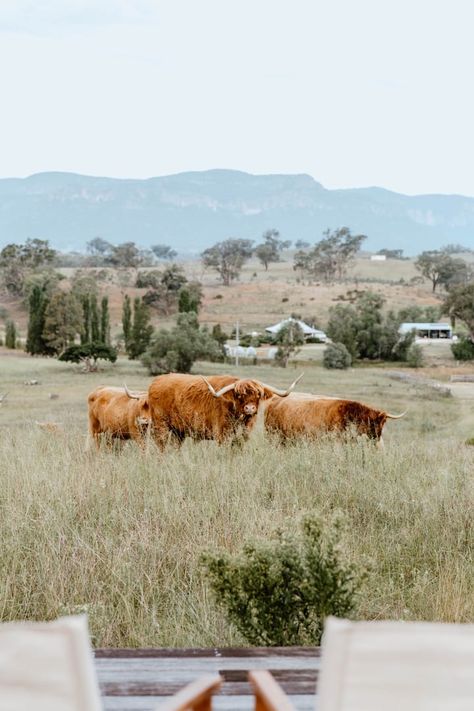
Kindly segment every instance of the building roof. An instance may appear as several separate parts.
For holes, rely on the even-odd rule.
[[[265,331],[274,334],[278,333],[284,326],[291,322],[298,324],[302,330],[305,336],[327,336],[324,332],[318,329],[313,328],[304,322],[290,317],[272,326],[265,328]]]
[[[399,332],[405,333],[414,330],[447,330],[451,331],[452,327],[448,323],[444,322],[406,322],[401,324],[399,328]]]

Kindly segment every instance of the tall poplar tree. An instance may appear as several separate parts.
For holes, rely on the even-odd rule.
[[[131,337],[127,351],[130,359],[136,359],[145,352],[150,342],[153,331],[153,327],[150,323],[150,314],[147,306],[139,296],[134,299],[133,314],[133,322],[131,332]]]
[[[81,334],[81,344],[86,344],[90,343],[91,339],[91,300],[89,294],[84,294],[81,298],[81,302],[83,314],[83,331]]]
[[[110,345],[110,319],[108,301],[108,297],[104,296],[101,301],[100,322],[100,342],[106,345]]]
[[[128,353],[129,344],[131,339],[132,321],[132,315],[131,302],[130,298],[127,293],[124,298],[122,310],[122,326],[124,338],[125,348],[126,352]]]
[[[45,321],[45,313],[48,302],[48,298],[44,289],[36,284],[33,288],[29,297],[29,317],[25,350],[32,355],[37,355],[41,354],[46,355],[50,354],[51,350],[43,336]]]
[[[97,298],[94,293],[90,298],[90,342],[95,343],[101,342],[100,341],[99,311],[98,308]]]
[[[5,341],[5,346],[11,349],[15,349],[17,344],[17,335],[15,323],[11,320],[6,322]]]

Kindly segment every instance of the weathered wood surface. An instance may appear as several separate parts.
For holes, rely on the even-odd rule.
[[[95,653],[95,662],[104,702],[105,711],[151,711],[159,707],[160,702],[200,676],[211,673],[218,673],[225,679],[214,703],[215,711],[249,711],[254,708],[253,696],[247,679],[247,671],[265,669],[270,671],[288,695],[297,711],[314,711],[317,675],[320,665],[320,648],[279,648],[217,649],[98,649]]]

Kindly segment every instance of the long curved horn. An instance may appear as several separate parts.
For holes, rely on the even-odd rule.
[[[214,397],[220,397],[229,391],[234,389],[237,381],[228,385],[225,386],[218,391],[217,392],[205,377],[201,375],[201,377],[208,387],[209,390]]]
[[[145,395],[146,395],[146,392],[144,391],[139,394],[133,393],[129,390],[126,384],[124,382],[124,389],[128,397],[132,399],[139,399]]]
[[[280,397],[285,397],[289,395],[296,385],[303,377],[304,373],[303,373],[285,390],[280,390],[275,388],[260,381],[258,381],[261,385]]]
[[[405,410],[404,412],[398,415],[393,415],[388,413],[386,414],[387,418],[394,419],[399,419],[406,415],[406,414],[408,410]]]

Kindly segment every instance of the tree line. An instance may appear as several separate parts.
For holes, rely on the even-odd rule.
[[[110,343],[110,316],[107,296],[99,300],[97,282],[104,275],[98,270],[109,260],[118,259],[117,254],[128,255],[115,263],[131,265],[135,252],[133,242],[115,247],[96,238],[88,248],[89,253],[104,259],[99,266],[86,270],[76,269],[68,289],[64,288],[64,276],[57,270],[57,254],[45,240],[28,240],[23,244],[6,246],[0,253],[0,279],[2,288],[13,296],[22,296],[30,315],[25,349],[32,354],[53,355],[95,366],[98,358],[114,359],[117,351]],[[463,343],[465,354],[474,340],[474,288],[472,267],[457,255],[466,249],[459,245],[448,245],[442,249],[423,252],[414,262],[423,277],[431,281],[433,292],[443,287],[447,294],[442,310],[429,308],[422,314],[385,312],[383,298],[371,292],[349,292],[331,311],[327,331],[332,340],[343,345],[350,359],[366,358],[399,359],[398,326],[402,320],[434,320],[444,313],[466,325],[468,346]],[[123,304],[123,333],[116,345],[123,348],[131,358],[147,358],[149,367],[155,370],[186,366],[187,357],[173,352],[173,344],[188,339],[197,354],[207,352],[212,357],[219,357],[214,347],[217,342],[222,357],[222,333],[210,333],[200,327],[197,319],[202,299],[202,285],[196,281],[189,281],[180,265],[171,262],[163,269],[136,270],[135,286],[146,290],[144,295],[133,300],[125,296]],[[365,238],[345,227],[333,231],[327,230],[313,246],[300,240],[295,243],[294,268],[307,278],[327,282],[344,279]],[[256,254],[267,269],[272,262],[281,260],[281,252],[290,246],[290,242],[281,239],[278,231],[273,229],[263,233],[263,242],[254,248],[252,240],[228,239],[204,251],[201,257],[204,265],[215,269],[224,283],[228,285],[237,278],[244,263]],[[302,338],[295,328],[279,337],[279,359],[284,365]],[[154,332],[151,322],[152,311],[164,316],[177,315],[175,329]],[[17,339],[15,324],[9,319],[6,324],[6,346],[15,347]],[[155,249],[156,255],[166,261],[174,251],[158,244]],[[393,254],[391,258],[403,258],[401,250]],[[153,341],[155,349],[153,356],[149,351]]]
[[[111,344],[109,301],[107,296],[99,297],[96,271],[77,269],[68,288],[64,288],[64,278],[54,267],[56,254],[45,241],[29,239],[25,245],[8,246],[0,254],[0,272],[4,289],[17,296],[22,295],[28,311],[28,322],[25,350],[32,355],[54,356],[60,360],[82,364],[87,371],[96,370],[99,359],[115,362],[119,350],[123,349],[130,359],[141,359],[152,373],[175,371],[188,372],[197,358],[223,359],[223,343],[227,338],[217,326],[212,332],[198,324],[198,313],[202,298],[202,289],[200,283],[189,281],[180,266],[172,263],[162,271],[155,270],[137,273],[135,287],[148,289],[144,295],[132,298],[125,293],[122,305],[122,332],[116,340],[115,347]],[[165,316],[177,314],[176,324],[171,330],[163,329],[155,330],[151,323],[152,309]],[[15,324],[10,319],[7,323],[5,345],[13,349],[17,345]]]
[[[334,230],[325,230],[322,238],[313,245],[300,239],[295,242],[293,266],[300,278],[327,283],[344,280],[366,237],[362,234],[353,234],[348,226]],[[11,296],[27,296],[40,273],[43,282],[50,281],[53,285],[63,278],[56,268],[68,259],[49,246],[48,240],[30,239],[21,245],[9,244],[0,251],[0,269],[1,285]],[[279,262],[283,251],[291,246],[292,241],[282,239],[278,230],[273,228],[263,232],[261,243],[254,246],[254,239],[228,238],[202,251],[201,258],[204,267],[215,270],[224,285],[228,286],[239,277],[244,264],[255,255],[267,271],[270,264]],[[178,254],[168,245],[160,244],[141,250],[133,241],[114,245],[97,236],[86,244],[87,256],[83,266],[98,269],[108,267],[122,271],[156,266],[156,260],[171,263]],[[416,258],[415,267],[425,279],[431,282],[433,293],[442,286],[445,290],[473,281],[472,266],[456,254],[467,249],[461,245],[449,244],[439,250],[424,251]],[[156,268],[138,274],[136,286],[151,289],[147,297],[149,304],[165,314],[173,310],[174,300],[186,280],[183,271],[174,263],[162,275]],[[395,259],[403,259],[403,251],[383,249],[377,253]],[[200,285],[196,282],[187,288],[192,299],[200,299]]]

